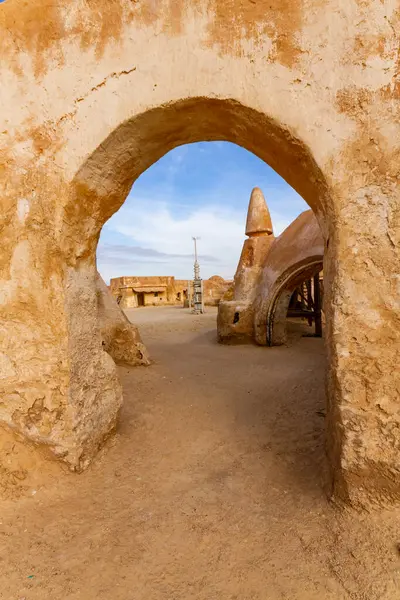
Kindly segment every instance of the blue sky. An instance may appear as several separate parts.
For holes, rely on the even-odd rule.
[[[199,236],[199,259],[202,277],[207,278],[216,274],[231,279],[234,275],[244,239],[247,208],[252,187],[258,186],[262,189],[271,213],[275,235],[279,235],[294,218],[308,207],[301,197],[274,171],[260,159],[239,146],[226,142],[203,142],[178,147],[167,154],[139,177],[122,207],[103,227],[97,251],[98,269],[107,283],[110,278],[125,275],[173,275],[178,278],[188,279],[193,277],[193,245],[192,236]]]

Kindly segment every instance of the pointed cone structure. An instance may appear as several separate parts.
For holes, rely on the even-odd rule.
[[[273,233],[272,223],[269,211],[264,198],[262,191],[257,187],[252,190],[250,199],[247,217],[246,228],[245,232],[248,237],[257,234],[265,233],[269,235]]]

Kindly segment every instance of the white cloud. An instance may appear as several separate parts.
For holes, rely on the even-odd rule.
[[[245,229],[247,206],[252,187],[256,185],[263,189],[271,214],[275,235],[279,235],[298,214],[307,208],[302,198],[264,163],[253,158],[247,151],[221,141],[181,146],[170,152],[137,180],[123,206],[109,221],[102,232],[98,254],[98,266],[105,279],[122,275],[174,275],[180,278],[191,278],[193,274],[193,245],[192,236],[200,236],[199,248],[201,271],[204,278],[217,274],[231,279],[235,272],[245,237]]]
[[[193,245],[192,236],[199,236],[198,249],[200,257],[201,273],[204,278],[217,274],[227,278],[232,278],[235,272],[245,237],[245,211],[231,210],[221,207],[221,205],[191,206],[183,218],[173,214],[173,207],[163,200],[140,198],[132,196],[107,225],[99,245],[98,260],[99,269],[105,279],[122,275],[173,275],[178,278],[191,278],[193,270]],[[291,220],[276,213],[272,213],[275,235],[279,235]],[[114,246],[110,241],[113,232],[125,236],[127,244]],[[130,250],[129,245],[137,247]]]
[[[173,215],[168,205],[164,202],[146,202],[137,199],[115,215],[107,229],[124,235],[129,243],[158,252],[161,256],[139,257],[132,252],[132,266],[135,274],[170,274],[180,278],[192,278],[193,246],[192,236],[199,236],[198,247],[202,276],[206,278],[216,274],[233,278],[244,237],[244,224],[240,215],[227,212],[216,206],[199,207],[182,219]],[[106,277],[110,272],[119,271],[117,258],[105,265],[101,255],[101,244],[99,255],[99,268]],[[129,255],[128,249],[125,257]]]

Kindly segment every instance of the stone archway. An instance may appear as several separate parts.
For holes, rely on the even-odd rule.
[[[155,10],[152,0],[135,3],[125,0],[74,1],[48,8],[47,0],[39,0],[34,7],[22,0],[4,3],[0,14],[3,96],[0,146],[4,177],[0,179],[2,253],[0,259],[1,339],[1,393],[0,420],[66,461],[73,468],[84,469],[115,424],[119,405],[114,362],[101,350],[95,315],[95,249],[102,224],[119,208],[136,177],[172,147],[192,141],[224,139],[239,143],[267,162],[295,188],[315,211],[326,241],[324,271],[328,309],[328,448],[336,493],[353,502],[400,500],[400,465],[398,449],[398,384],[396,376],[400,332],[397,283],[398,269],[399,144],[397,113],[397,52],[395,8],[384,10],[371,0],[340,12],[327,0],[303,4],[220,2],[216,0],[201,0],[195,4],[162,0]],[[372,43],[359,44],[360,35]]]
[[[296,283],[308,270],[312,275],[316,269],[321,270],[324,259],[324,241],[320,227],[312,211],[303,211],[274,242],[266,258],[256,296],[254,310],[254,328],[256,341],[261,345],[279,345],[285,337],[287,305],[289,298],[282,292],[294,289]],[[329,296],[326,301],[326,306],[329,311]],[[329,264],[326,260],[324,265],[329,269]],[[275,337],[273,332],[275,328]]]
[[[291,295],[297,286],[305,280],[310,278],[319,273],[323,267],[322,257],[312,257],[304,261],[295,264],[283,274],[276,283],[269,296],[270,302],[266,319],[266,331],[267,345],[270,346],[283,344],[286,340],[286,328],[287,314]]]
[[[66,315],[68,324],[70,357],[74,373],[73,383],[79,406],[85,407],[83,392],[90,388],[95,398],[103,398],[107,391],[108,401],[103,409],[106,416],[103,430],[99,428],[93,432],[94,439],[102,439],[114,424],[120,403],[119,396],[113,396],[111,391],[115,380],[115,373],[101,364],[104,360],[101,345],[96,341],[97,331],[95,312],[91,317],[87,308],[91,305],[90,290],[95,272],[95,253],[102,226],[123,203],[135,180],[145,170],[171,149],[180,145],[198,141],[224,140],[240,144],[276,168],[313,206],[324,228],[329,228],[329,214],[330,198],[326,180],[305,144],[288,133],[283,126],[270,117],[231,99],[216,99],[199,97],[168,104],[148,111],[124,122],[95,149],[79,168],[69,185],[60,216],[59,242],[67,267],[68,311]],[[79,324],[78,315],[84,316],[84,327]],[[99,368],[103,373],[103,377],[98,377]],[[80,458],[76,468],[82,468]]]

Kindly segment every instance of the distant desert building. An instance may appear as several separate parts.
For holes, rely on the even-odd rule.
[[[227,292],[228,288],[232,285],[232,281],[228,281],[217,275],[215,275],[207,280],[203,280],[203,285],[204,301],[205,305],[213,306],[217,306]]]
[[[143,306],[154,306],[184,304],[188,302],[190,293],[189,288],[192,282],[187,280],[179,280],[172,276],[146,276],[144,277],[126,276],[110,279],[110,288],[111,292],[116,299],[121,308],[135,308]],[[209,279],[203,281],[204,291],[204,302],[206,305],[217,306],[232,282],[224,280],[222,277],[215,275]]]
[[[148,276],[144,277],[126,276],[115,278],[110,280],[110,287],[112,293],[122,308],[135,308],[143,306],[156,306],[176,303],[178,295],[184,293],[184,288],[180,285],[180,289],[176,291],[175,286],[175,279],[171,276]],[[187,290],[187,281],[186,283],[186,292]]]

